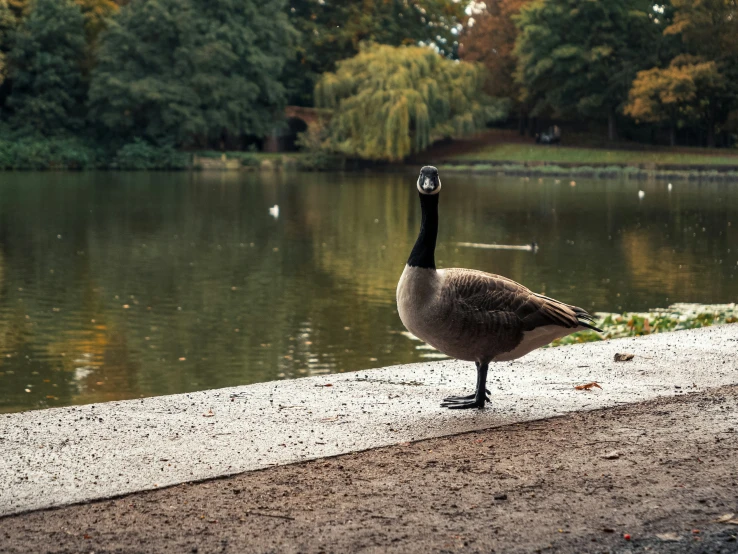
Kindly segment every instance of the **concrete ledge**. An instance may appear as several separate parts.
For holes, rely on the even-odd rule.
[[[438,407],[442,396],[469,391],[474,383],[474,365],[449,361],[417,364],[155,398],[29,412],[0,416],[0,516],[112,496],[409,441],[589,410],[738,383],[738,324],[689,331],[542,350],[516,362],[496,364],[489,375],[493,404],[484,411],[450,411]],[[572,387],[592,381],[600,382],[603,390],[577,391]],[[636,354],[632,362],[613,362],[616,351]]]

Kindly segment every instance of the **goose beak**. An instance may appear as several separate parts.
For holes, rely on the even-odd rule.
[[[436,168],[429,166],[422,168],[417,183],[417,188],[421,194],[430,195],[437,194],[440,190],[441,186],[441,182]]]

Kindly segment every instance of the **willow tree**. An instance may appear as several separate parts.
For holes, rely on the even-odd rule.
[[[317,106],[334,109],[328,138],[330,148],[346,155],[366,159],[398,161],[413,153],[422,151],[439,139],[466,135],[483,128],[491,119],[504,117],[506,109],[502,101],[495,101],[483,92],[485,76],[483,67],[472,63],[450,61],[427,47],[395,47],[375,44],[362,47],[356,56],[338,63],[337,72],[324,74],[316,87],[315,94]]]
[[[295,51],[295,55],[286,68],[286,79],[291,97],[290,102],[302,105],[312,105],[314,84],[325,71],[335,71],[337,62],[358,54],[362,41],[395,46],[424,44],[431,45],[446,57],[455,57],[458,44],[458,32],[464,17],[464,3],[454,0],[290,0],[288,14],[293,25],[301,37]]]

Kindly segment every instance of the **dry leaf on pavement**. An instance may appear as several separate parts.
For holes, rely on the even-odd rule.
[[[602,387],[596,382],[592,382],[582,385],[575,386],[576,391],[577,390],[590,390],[594,387],[599,388],[597,389],[602,389]]]

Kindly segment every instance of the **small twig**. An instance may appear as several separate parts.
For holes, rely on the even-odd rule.
[[[261,512],[249,511],[245,512],[246,515],[254,515],[268,517],[283,519],[290,520],[294,520],[295,518],[291,516],[280,515],[276,514],[269,514]]]

